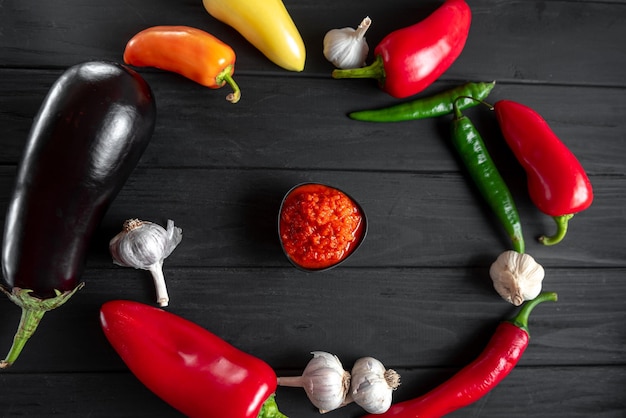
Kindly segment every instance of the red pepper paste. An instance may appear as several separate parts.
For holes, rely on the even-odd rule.
[[[340,262],[356,249],[362,237],[363,231],[363,216],[360,207],[349,197],[341,191],[331,187],[320,184],[304,184],[293,189],[285,199],[281,208],[279,227],[280,236],[283,248],[288,257],[296,264],[306,269],[324,269]]]

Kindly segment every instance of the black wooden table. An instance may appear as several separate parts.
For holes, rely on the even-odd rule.
[[[154,91],[158,109],[157,127],[146,153],[106,215],[93,242],[84,276],[86,286],[65,306],[48,314],[15,365],[0,373],[0,416],[52,417],[174,417],[180,415],[139,383],[105,340],[98,321],[99,306],[111,299],[130,299],[154,305],[154,292],[148,272],[113,265],[106,245],[125,219],[135,217],[163,224],[170,218],[185,231],[182,243],[166,261],[164,270],[172,299],[168,310],[203,326],[239,348],[267,361],[280,375],[300,374],[315,349],[337,354],[348,369],[357,358],[371,355],[401,373],[403,383],[394,395],[395,402],[415,397],[439,384],[478,355],[500,321],[516,311],[492,289],[488,267],[510,243],[471,183],[449,141],[450,117],[383,125],[355,122],[345,116],[349,111],[398,103],[369,80],[333,80],[332,65],[322,57],[322,35],[331,28],[357,25],[366,14],[374,20],[367,38],[372,48],[390,31],[417,22],[433,11],[441,2],[407,0],[338,2],[323,0],[284,1],[308,46],[306,68],[299,74],[276,67],[233,30],[208,15],[199,0],[52,1],[12,0],[0,2],[0,211],[3,222],[19,159],[33,118],[52,83],[70,65],[89,60],[121,61],[124,44],[138,31],[153,25],[189,25],[213,33],[234,48],[238,57],[235,74],[244,95],[236,106],[225,101],[226,90],[209,90],[176,75],[152,69],[139,69]],[[486,397],[451,417],[626,417],[626,246],[624,242],[626,118],[626,1],[533,1],[469,0],[474,16],[469,38],[461,56],[446,73],[422,94],[430,94],[470,81],[498,81],[488,100],[512,99],[538,110],[587,169],[596,194],[593,206],[573,218],[567,238],[555,247],[544,247],[533,238],[554,228],[553,220],[539,212],[529,200],[522,169],[502,141],[493,114],[481,108],[468,111],[484,137],[518,204],[528,250],[546,269],[544,289],[559,292],[559,303],[538,306],[531,319],[531,344],[518,367]],[[342,266],[324,273],[307,274],[292,268],[281,252],[275,229],[281,196],[295,184],[308,181],[327,183],[343,189],[357,199],[368,213],[369,231],[362,248]],[[290,417],[305,418],[319,416],[300,389],[278,388],[279,408]],[[0,347],[7,351],[20,314],[17,307],[3,297],[0,301]],[[359,417],[361,408],[352,405],[327,414],[331,417]]]

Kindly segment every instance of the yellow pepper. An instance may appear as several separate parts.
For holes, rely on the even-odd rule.
[[[287,10],[281,0],[203,0],[204,7],[210,15],[234,28],[269,59],[280,67],[292,71],[303,71],[305,63],[305,46],[300,34]]]

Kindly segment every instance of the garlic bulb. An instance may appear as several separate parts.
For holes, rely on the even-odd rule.
[[[319,409],[320,413],[324,413],[338,408],[343,405],[347,393],[350,385],[350,373],[344,370],[340,360],[334,355],[326,352],[318,351],[313,351],[313,357],[309,362],[303,372],[302,376],[294,377],[278,377],[278,385],[303,388],[312,404]]]
[[[365,357],[357,360],[352,369],[352,375],[349,395],[352,400],[368,412],[372,414],[381,414],[385,412],[390,408],[392,401],[392,393],[400,384],[400,377],[398,373],[391,369],[385,369],[384,365],[377,359],[370,357]]]
[[[490,274],[495,290],[507,301],[517,306],[521,305],[524,301],[533,299],[537,297],[541,291],[543,278],[545,273],[543,267],[535,261],[532,256],[510,250],[502,253],[490,267]]]
[[[349,27],[338,29],[333,29],[327,32],[323,41],[323,53],[326,59],[341,69],[347,69],[363,67],[369,51],[369,47],[364,37],[365,33],[371,24],[371,19],[366,16],[356,30]]]
[[[162,307],[167,306],[169,302],[169,298],[162,270],[163,260],[169,256],[182,239],[182,229],[174,226],[174,221],[167,220],[167,230],[155,223],[133,219],[124,221],[123,230],[112,239],[109,244],[109,249],[114,263],[121,266],[147,270],[151,273],[155,284],[158,304]]]

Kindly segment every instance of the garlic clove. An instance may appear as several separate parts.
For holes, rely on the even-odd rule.
[[[278,384],[282,386],[301,387],[305,390],[307,396],[313,405],[319,409],[320,413],[325,413],[343,406],[344,401],[350,385],[350,373],[345,370],[337,356],[323,351],[313,351],[313,357],[308,363],[301,376],[293,377],[278,377]]]
[[[124,222],[123,230],[110,240],[109,249],[115,264],[125,267],[131,267],[150,271],[155,285],[157,296],[157,303],[162,307],[169,305],[169,298],[162,270],[163,260],[167,258],[182,240],[182,229],[174,226],[174,221],[168,220],[166,229],[155,223],[134,219],[130,219]]]
[[[400,377],[398,373],[391,369],[385,369],[384,365],[378,360],[372,357],[365,357],[357,360],[352,369],[352,373],[349,396],[356,403],[369,413],[374,414],[381,414],[387,411],[391,407],[393,391],[400,385]]]
[[[531,300],[537,297],[541,291],[545,272],[542,266],[536,262],[534,258],[527,254],[509,250],[499,255],[495,262],[491,265],[489,273],[495,289],[500,296],[508,302],[516,306],[520,306],[524,301]]]
[[[325,34],[323,42],[323,53],[326,59],[338,68],[345,69],[358,68],[364,66],[369,51],[369,47],[365,38],[365,34],[371,24],[371,18],[365,17],[359,26],[355,29],[348,27],[337,29],[332,29]]]

